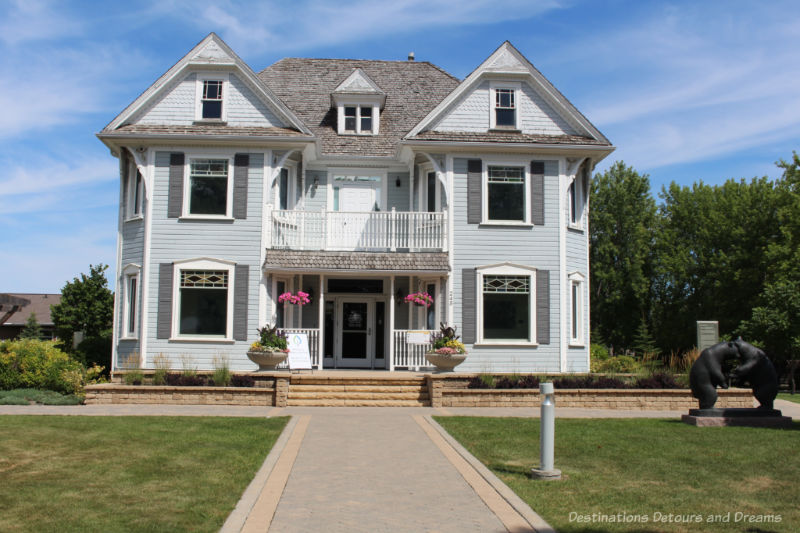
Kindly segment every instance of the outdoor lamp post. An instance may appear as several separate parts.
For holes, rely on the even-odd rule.
[[[531,469],[531,474],[534,479],[553,480],[557,480],[561,479],[561,471],[554,468],[554,429],[555,409],[554,389],[552,381],[547,383],[540,383],[540,468],[536,469]]]

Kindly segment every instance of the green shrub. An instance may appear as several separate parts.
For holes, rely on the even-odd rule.
[[[231,373],[229,367],[228,358],[225,356],[215,356],[213,360],[214,370],[212,377],[212,380],[216,387],[226,387],[230,385],[231,381]]]
[[[54,391],[31,389],[15,389],[8,391],[0,391],[0,405],[28,405],[32,403],[47,405],[76,405],[82,403],[82,398],[75,395],[64,395]]]
[[[635,358],[625,355],[618,355],[620,356],[611,357],[604,361],[600,361],[597,365],[593,365],[592,370],[593,372],[602,373],[634,373],[641,370],[641,365]]]
[[[7,390],[19,388],[31,388],[49,390],[70,394],[82,393],[84,369],[81,364],[56,347],[54,341],[44,341],[33,339],[21,339],[17,340],[0,342],[0,389]]]
[[[144,375],[142,371],[138,369],[133,369],[135,370],[130,370],[125,373],[123,378],[126,385],[141,385],[144,380]]]
[[[155,370],[152,379],[153,385],[157,385],[161,386],[166,384],[166,376],[170,367],[170,361],[168,357],[162,353],[160,353],[154,356],[153,362]]]
[[[590,368],[592,372],[599,372],[598,368],[602,366],[604,362],[608,360],[610,356],[608,350],[605,346],[598,344],[591,344],[590,351]]]

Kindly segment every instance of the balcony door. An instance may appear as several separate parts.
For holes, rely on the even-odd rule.
[[[333,200],[333,210],[337,212],[332,214],[328,226],[328,240],[329,246],[335,249],[348,250],[366,249],[374,245],[373,241],[379,234],[379,221],[374,218],[373,213],[380,211],[382,203],[382,177],[378,176],[338,175],[334,177]]]

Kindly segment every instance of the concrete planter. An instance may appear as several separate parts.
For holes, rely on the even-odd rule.
[[[275,370],[278,365],[285,361],[288,356],[288,352],[276,351],[249,350],[247,353],[248,358],[259,366],[258,371],[266,371]]]
[[[439,372],[452,372],[454,368],[463,362],[466,358],[467,354],[442,355],[431,351],[426,353],[425,356],[429,363],[435,366]]]

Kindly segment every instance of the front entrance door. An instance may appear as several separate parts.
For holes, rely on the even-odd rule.
[[[374,348],[374,332],[375,328],[374,319],[374,301],[361,298],[343,298],[339,301],[338,310],[339,319],[338,324],[339,330],[337,352],[337,367],[369,368],[373,366]]]

